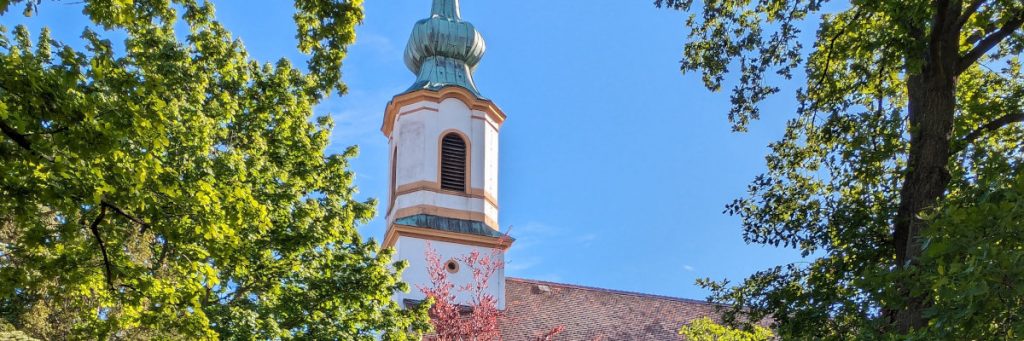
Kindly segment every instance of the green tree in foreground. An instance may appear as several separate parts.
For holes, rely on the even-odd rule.
[[[767,341],[772,339],[773,335],[770,330],[760,326],[753,326],[753,331],[746,331],[716,324],[712,319],[705,317],[693,321],[688,325],[681,328],[679,334],[684,336],[688,341]]]
[[[355,40],[354,28],[363,18],[361,0],[295,0],[298,49],[310,56],[306,72],[284,60],[262,65],[248,56],[242,44],[214,19],[211,1],[183,0],[85,1],[83,13],[96,25],[83,31],[84,50],[51,39],[47,30],[31,36],[25,27],[0,27],[0,318],[29,335],[44,339],[342,339],[346,340],[411,339],[427,328],[425,311],[402,311],[390,298],[395,289],[408,289],[390,268],[390,253],[362,240],[354,226],[374,215],[375,201],[356,202],[347,160],[357,154],[354,146],[341,155],[324,155],[332,123],[327,116],[313,119],[312,107],[331,92],[344,92],[340,69],[347,46]],[[0,0],[0,14],[21,5],[27,14],[46,6],[39,0],[18,1]],[[118,47],[102,35],[114,33],[125,38]]]
[[[1024,336],[1024,210],[1024,177],[1021,173],[1024,151],[1024,79],[1019,58],[1024,46],[1024,2],[1017,0],[856,0],[833,3],[823,0],[705,0],[655,0],[656,5],[692,12],[686,24],[691,29],[682,60],[683,72],[700,72],[707,88],[716,92],[732,69],[739,73],[731,98],[733,106],[728,115],[736,130],[743,131],[759,114],[758,103],[780,90],[771,82],[803,69],[807,83],[795,93],[800,105],[781,140],[770,145],[766,171],[749,185],[749,195],[728,205],[726,212],[742,217],[745,241],[799,249],[810,262],[781,266],[756,273],[739,284],[701,280],[713,292],[712,299],[733,306],[725,316],[727,322],[754,321],[770,316],[780,337],[799,339],[871,339],[897,337],[932,339],[1018,339]],[[818,26],[812,49],[802,47],[800,28],[804,23]]]

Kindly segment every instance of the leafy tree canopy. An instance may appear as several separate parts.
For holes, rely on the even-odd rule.
[[[809,262],[781,266],[759,272],[739,283],[704,280],[699,283],[713,290],[713,299],[734,306],[726,316],[730,322],[772,316],[779,336],[797,339],[876,339],[893,337],[931,339],[1015,339],[1024,336],[1024,272],[1024,237],[1022,165],[1024,156],[1024,81],[1019,58],[1024,46],[1024,2],[1017,0],[855,0],[832,3],[822,0],[657,0],[654,4],[691,12],[681,70],[700,73],[708,90],[719,90],[730,73],[737,73],[729,116],[735,130],[743,131],[760,115],[759,102],[781,90],[773,81],[798,75],[807,81],[796,93],[799,105],[781,140],[770,145],[766,172],[753,180],[746,195],[727,206],[726,212],[741,217],[746,242],[799,249]],[[818,25],[810,48],[801,45],[801,25],[807,22]]]
[[[0,27],[0,280],[0,318],[20,330],[42,339],[344,339],[349,340],[412,339],[427,327],[425,311],[403,311],[390,299],[393,290],[409,290],[391,269],[390,252],[360,238],[354,226],[372,217],[376,201],[357,202],[347,161],[357,153],[354,146],[341,155],[324,155],[332,122],[327,116],[313,118],[312,107],[333,91],[344,92],[340,68],[347,47],[355,40],[354,27],[363,20],[362,0],[294,0],[297,48],[310,57],[305,71],[284,60],[264,65],[248,56],[243,45],[215,20],[211,1],[185,0],[85,0],[83,13],[96,25],[83,30],[84,50],[52,39],[48,30],[32,34],[24,27]],[[46,7],[40,0],[1,0],[0,14],[24,5],[26,15]],[[126,36],[118,45],[103,37],[115,31]]]
[[[760,326],[753,326],[753,331],[748,331],[732,328],[715,323],[712,319],[705,317],[696,320],[681,328],[679,334],[684,336],[688,341],[767,341],[772,339],[773,335],[770,330]]]

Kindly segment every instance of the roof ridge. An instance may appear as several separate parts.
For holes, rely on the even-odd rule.
[[[506,280],[511,280],[534,284],[559,286],[585,290],[605,292],[609,293],[632,296],[643,297],[657,298],[683,302],[701,304],[715,306],[724,306],[724,305],[703,300],[700,300],[662,295],[653,294],[630,291],[603,288],[567,283],[562,283],[539,280],[511,277],[506,277]]]

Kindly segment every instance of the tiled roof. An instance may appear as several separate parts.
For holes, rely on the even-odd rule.
[[[716,305],[702,301],[604,289],[516,278],[507,278],[505,287],[506,293],[506,308],[501,327],[504,340],[511,341],[529,340],[557,326],[563,326],[565,330],[552,339],[557,341],[684,340],[677,332],[683,325],[702,317],[717,317]]]

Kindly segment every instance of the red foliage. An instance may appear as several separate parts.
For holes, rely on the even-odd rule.
[[[564,326],[560,325],[553,328],[540,336],[539,336],[533,341],[551,341],[553,337],[559,334],[564,331]]]
[[[487,292],[490,277],[505,265],[499,256],[501,251],[495,250],[493,254],[487,255],[475,250],[468,254],[454,259],[471,270],[473,281],[457,288],[448,278],[449,274],[436,251],[428,243],[426,254],[429,275],[431,279],[431,287],[417,286],[426,296],[433,299],[434,303],[429,312],[434,330],[425,340],[438,341],[501,341],[500,324],[503,314],[497,307],[497,298]],[[558,326],[542,334],[536,341],[546,341],[564,330],[563,326]],[[456,304],[456,293],[468,293],[470,299],[469,306]]]

